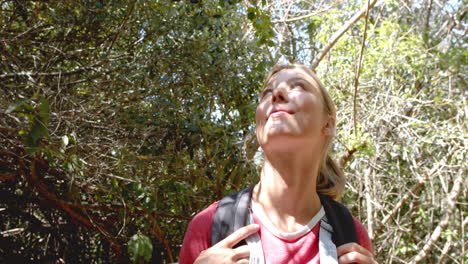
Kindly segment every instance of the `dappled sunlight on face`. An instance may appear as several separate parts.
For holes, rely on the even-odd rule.
[[[283,69],[271,77],[261,94],[260,98],[260,102],[256,110],[257,138],[262,148],[280,148],[285,149],[314,144],[321,144],[324,140],[324,136],[321,132],[325,122],[323,102],[320,91],[312,77],[302,70],[297,68],[292,69]]]

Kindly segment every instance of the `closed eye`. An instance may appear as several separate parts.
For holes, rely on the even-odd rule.
[[[267,96],[267,95],[272,93],[272,90],[270,89],[266,89],[262,92],[261,97],[262,98],[266,96]]]
[[[292,89],[295,90],[295,89],[299,89],[303,90],[305,88],[300,84],[296,84],[294,85],[293,85]]]

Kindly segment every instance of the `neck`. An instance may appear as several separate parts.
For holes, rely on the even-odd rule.
[[[260,205],[266,215],[274,226],[280,230],[286,232],[292,232],[296,231],[308,222],[320,209],[321,205],[319,197],[316,191],[316,180],[319,172],[320,158],[314,157],[313,153],[306,154],[297,151],[285,153],[267,154],[265,162],[262,170],[260,183],[254,188],[253,197],[252,199]]]

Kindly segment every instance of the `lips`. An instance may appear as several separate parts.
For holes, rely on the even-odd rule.
[[[274,109],[276,110],[272,110],[268,115],[268,118],[274,114],[277,113],[281,113],[294,114],[294,112],[288,110],[282,109]]]

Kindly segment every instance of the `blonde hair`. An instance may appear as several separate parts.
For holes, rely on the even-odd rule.
[[[333,135],[327,138],[324,145],[324,150],[322,155],[316,187],[317,193],[326,195],[335,200],[336,200],[342,196],[344,189],[346,180],[343,172],[339,165],[332,159],[331,154],[330,155]],[[286,69],[300,69],[312,77],[318,86],[322,96],[325,113],[334,118],[336,118],[336,108],[328,92],[315,73],[309,68],[300,64],[290,64],[288,65],[280,64],[275,65],[267,76],[264,82],[264,88],[273,75],[274,75],[280,71]]]

